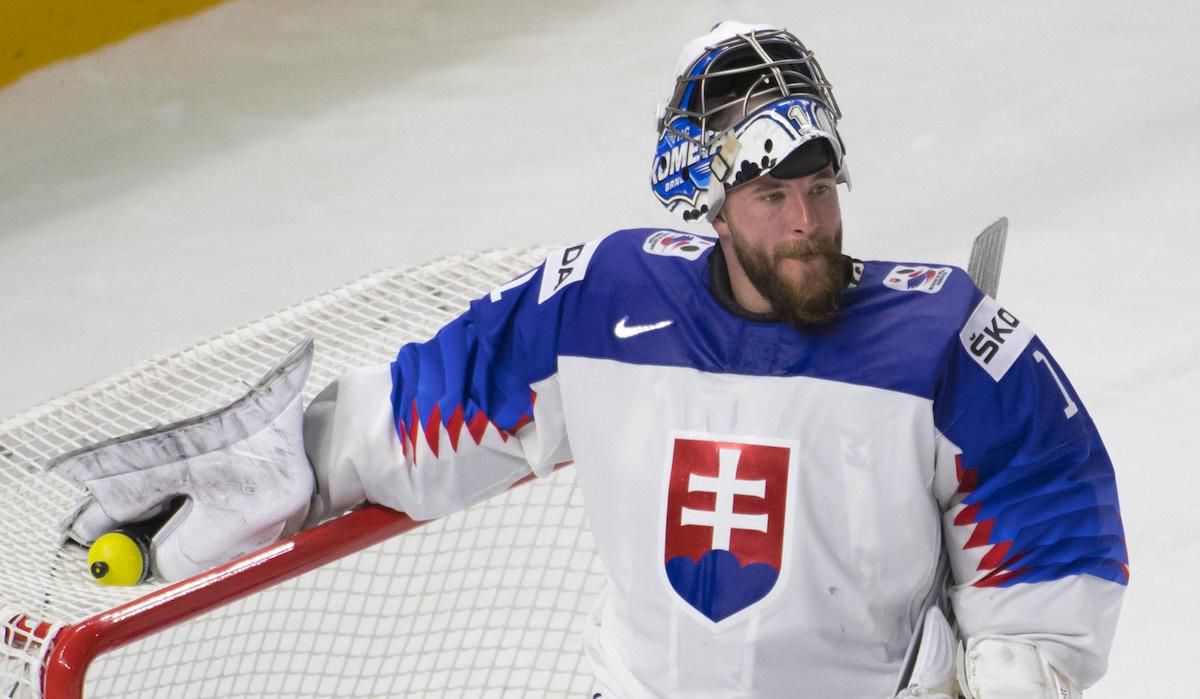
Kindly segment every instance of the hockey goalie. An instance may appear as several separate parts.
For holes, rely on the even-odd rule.
[[[425,519],[443,516],[573,462],[608,583],[583,634],[599,697],[938,697],[1059,699],[1078,696],[1103,675],[1129,573],[1112,465],[1091,418],[1062,369],[1022,317],[979,289],[963,270],[947,265],[859,259],[844,253],[839,186],[851,180],[833,90],[814,55],[791,32],[726,21],[684,47],[667,105],[660,113],[650,187],[662,205],[702,231],[624,230],[552,253],[544,263],[479,299],[429,340],[400,347],[394,361],[349,372],[303,407],[299,398],[313,348],[302,345],[241,401],[216,414],[68,454],[52,466],[90,491],[65,525],[70,537],[87,544],[107,530],[177,507],[152,542],[153,573],[177,580],[369,501]]]

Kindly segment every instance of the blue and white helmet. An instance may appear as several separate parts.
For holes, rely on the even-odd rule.
[[[652,190],[661,203],[686,221],[713,220],[723,204],[726,191],[769,172],[802,145],[816,139],[825,139],[839,183],[849,183],[842,141],[836,126],[841,114],[829,83],[815,57],[792,33],[770,26],[726,21],[686,45],[676,66],[676,86],[669,102],[659,115],[657,125],[659,135],[651,177]]]

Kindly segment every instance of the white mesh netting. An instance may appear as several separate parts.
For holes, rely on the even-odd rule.
[[[592,684],[578,637],[584,613],[603,582],[570,469],[399,537],[98,658],[87,674],[87,697],[105,697],[492,696],[512,689],[521,694],[583,695]],[[407,270],[386,270],[181,351],[142,362],[117,375],[0,422],[0,531],[0,617],[6,643],[0,643],[0,697],[37,696],[37,668],[44,651],[15,630],[15,618],[66,626],[145,594],[156,587],[103,588],[89,577],[83,548],[59,544],[58,523],[82,494],[75,486],[41,471],[48,459],[80,446],[212,410],[237,398],[304,335],[316,339],[316,357],[305,392],[306,401],[346,369],[392,358],[402,342],[427,338],[477,297],[542,261],[548,250],[535,248],[455,255]]]

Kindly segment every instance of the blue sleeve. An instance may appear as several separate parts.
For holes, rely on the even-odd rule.
[[[365,501],[381,504],[422,520],[445,516],[502,492],[529,474],[541,476],[573,459],[562,413],[562,399],[557,378],[557,357],[562,318],[570,317],[564,306],[576,291],[599,240],[553,252],[542,265],[471,303],[468,309],[426,342],[404,345],[392,363],[363,367],[343,374],[312,400],[305,413],[305,446],[318,481],[318,501],[313,505],[314,520],[334,515]]]
[[[490,424],[503,436],[511,436],[533,420],[534,385],[556,373],[558,314],[561,302],[560,295],[539,304],[539,290],[543,271],[540,267],[496,291],[472,302],[468,310],[441,329],[430,341],[403,345],[391,366],[392,384],[391,402],[396,425],[406,450],[415,457],[414,447],[422,437],[436,457],[439,451],[439,432],[446,434],[455,451],[464,431],[478,444]]]
[[[1019,583],[1055,580],[1077,575],[1090,575],[1123,585],[1128,581],[1128,560],[1112,464],[1095,426],[1070,382],[1041,341],[1014,315],[992,299],[976,292],[977,303],[949,355],[946,369],[935,395],[935,422],[941,434],[955,446],[956,489],[942,501],[951,525],[947,540],[958,583],[978,587],[1007,587]]]

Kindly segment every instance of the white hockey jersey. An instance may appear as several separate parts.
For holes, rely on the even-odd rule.
[[[445,515],[506,489],[518,479],[573,460],[608,584],[584,639],[606,697],[892,697],[923,608],[941,592],[941,565],[948,560],[953,579],[948,595],[963,637],[1002,633],[1034,641],[1056,666],[1086,688],[1102,675],[1129,571],[1111,463],[1090,418],[1063,372],[1025,322],[976,289],[963,271],[952,267],[848,261],[844,310],[830,327],[814,333],[736,311],[720,292],[724,261],[712,239],[675,231],[629,230],[555,252],[542,266],[483,297],[428,342],[404,346],[393,363],[352,372],[330,386],[308,408],[305,439],[328,515],[368,499],[424,519]]]

